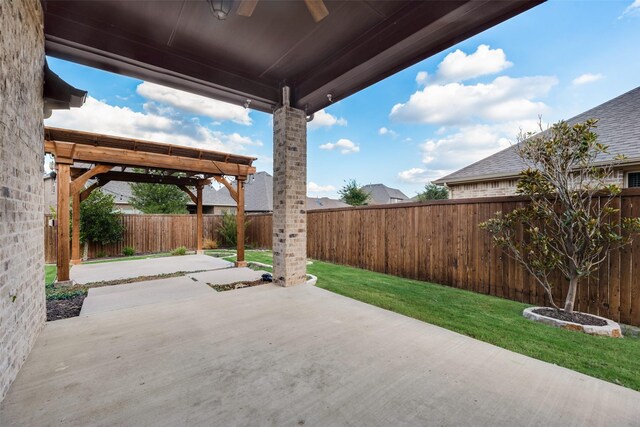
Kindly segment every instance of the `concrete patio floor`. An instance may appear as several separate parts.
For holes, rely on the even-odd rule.
[[[70,278],[79,284],[135,278],[143,276],[149,276],[174,273],[179,271],[190,272],[219,269],[231,267],[235,264],[222,259],[206,255],[190,255],[152,258],[136,260],[124,260],[117,262],[109,262],[90,264],[82,264],[71,267]]]
[[[419,321],[306,285],[286,289],[268,285],[155,304],[150,304],[48,323],[0,408],[0,426],[82,425],[124,425],[147,426],[215,425],[334,426],[462,425],[631,426],[640,422],[640,393],[515,353]]]

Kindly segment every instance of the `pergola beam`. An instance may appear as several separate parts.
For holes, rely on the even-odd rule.
[[[189,196],[193,202],[193,203],[197,205],[199,197],[193,194],[193,193],[189,188],[184,185],[177,185],[179,189],[186,193]]]
[[[233,188],[233,187],[224,177],[220,176],[213,176],[214,179],[218,182],[222,184],[226,187],[234,201],[238,202],[238,197],[239,195],[237,190]]]
[[[68,154],[73,161],[99,163],[107,162],[112,164],[139,167],[145,167],[159,169],[168,169],[188,172],[218,174],[245,177],[256,172],[255,167],[236,163],[228,163],[210,160],[201,160],[194,158],[116,148],[47,140],[45,144],[45,152],[51,153],[58,157],[61,150]]]
[[[206,185],[210,184],[210,180],[205,178],[192,178],[172,176],[152,174],[112,171],[111,171],[95,176],[100,181],[113,181],[137,183],[144,183],[161,184],[194,187],[198,185]],[[72,168],[72,172],[79,169],[75,168]]]

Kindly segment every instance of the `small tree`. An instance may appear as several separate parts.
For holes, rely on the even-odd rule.
[[[130,200],[131,205],[135,208],[146,214],[181,214],[188,213],[186,206],[189,200],[188,195],[184,192],[174,185],[143,183],[130,184],[132,191],[132,196]]]
[[[103,193],[101,190],[97,189],[92,192],[88,198],[81,202],[80,207],[80,240],[84,245],[84,258],[86,259],[88,247],[89,243],[109,244],[118,242],[122,240],[123,230],[123,226],[120,218],[120,214],[114,211],[114,196]]]
[[[619,199],[620,187],[610,183],[614,166],[625,157],[620,156],[608,161],[601,159],[607,152],[607,146],[597,142],[597,136],[593,130],[598,120],[588,120],[572,126],[562,121],[536,136],[529,134],[519,136],[518,154],[529,168],[521,172],[517,185],[517,193],[529,197],[531,202],[506,214],[498,212],[495,217],[481,224],[492,236],[494,242],[523,265],[543,288],[552,306],[559,309],[553,298],[550,278],[553,271],[560,271],[569,282],[569,288],[564,304],[564,312],[573,312],[579,279],[589,276],[596,271],[611,249],[630,243],[632,235],[640,230],[640,218],[619,218],[619,209],[614,207],[614,200]]]
[[[428,183],[422,192],[418,193],[417,197],[418,201],[437,200],[448,199],[449,195],[448,189],[446,187],[437,185],[432,183]]]
[[[370,194],[361,188],[355,179],[347,180],[345,184],[338,192],[341,196],[341,200],[348,204],[353,206],[357,206],[366,205],[369,199]]]

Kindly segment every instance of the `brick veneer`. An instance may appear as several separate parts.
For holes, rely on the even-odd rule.
[[[274,149],[273,208],[273,228],[274,282],[282,286],[291,286],[306,282],[306,117],[304,111],[292,108],[288,106],[283,106],[274,112],[274,134],[273,145]]]
[[[41,4],[39,0],[1,0],[0,5],[0,233],[0,401],[4,398],[11,384],[28,355],[46,319],[44,287],[43,203],[43,85],[44,41]]]
[[[448,184],[451,199],[490,197],[511,196],[516,194],[516,189],[517,179],[510,179],[506,180],[499,180],[460,184]],[[612,172],[612,178],[607,182],[624,187],[625,175],[623,170],[617,170]]]

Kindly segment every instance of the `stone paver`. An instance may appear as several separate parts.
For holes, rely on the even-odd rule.
[[[71,279],[80,284],[104,281],[108,281],[155,275],[175,273],[180,271],[189,272],[204,270],[210,270],[233,267],[233,263],[226,261],[222,259],[205,255],[186,255],[182,256],[178,256],[155,258],[117,262],[112,262],[92,264],[83,264],[72,267],[70,274]]]
[[[285,288],[267,285],[163,303],[153,304],[48,323],[0,408],[0,425],[53,426],[135,425],[172,426],[182,425],[377,426],[427,425],[432,426],[510,426],[533,425],[556,426],[637,426],[640,419],[640,393],[530,358],[419,321],[307,285]]]

